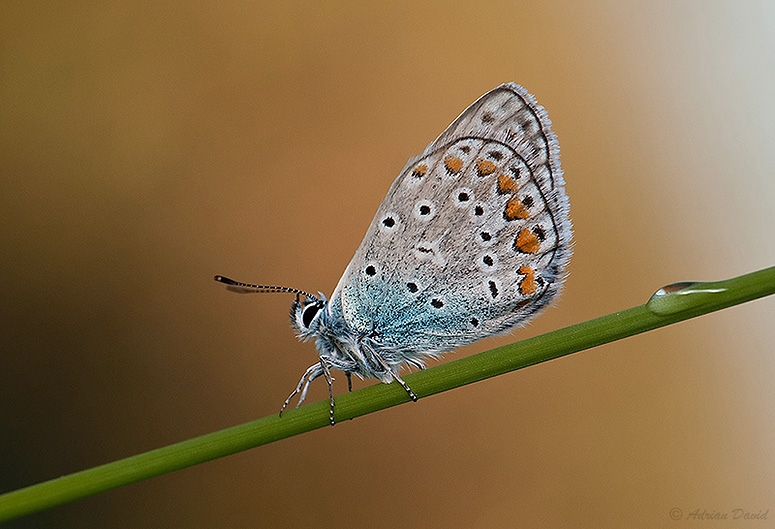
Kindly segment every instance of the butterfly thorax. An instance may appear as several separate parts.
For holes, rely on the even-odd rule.
[[[341,306],[336,297],[330,301],[321,295],[320,299],[295,300],[291,308],[291,323],[301,341],[314,339],[320,358],[328,368],[333,368],[357,375],[361,378],[375,378],[385,382],[390,382],[392,376],[377,356],[392,369],[403,363],[393,351],[381,344],[376,329],[369,333],[356,332],[348,325],[342,313]]]

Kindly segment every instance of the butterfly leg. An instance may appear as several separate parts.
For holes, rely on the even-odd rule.
[[[401,385],[411,399],[411,400],[415,402],[419,399],[406,382],[396,373],[392,369],[379,354],[374,354],[374,358],[376,358],[379,364],[390,374],[393,379]]]
[[[317,378],[322,375],[322,370],[317,369],[314,374],[309,377],[306,381],[299,397],[299,401],[297,403],[296,408],[300,407],[302,403],[306,400],[307,395],[311,382]],[[319,365],[314,366],[319,368]]]
[[[302,404],[306,397],[307,391],[311,381],[323,374],[321,370],[320,364],[314,364],[307,369],[301,378],[297,386],[285,401],[279,413],[280,417],[285,410],[294,396],[301,393],[297,408]]]
[[[329,407],[329,417],[331,425],[335,425],[334,412],[334,401],[333,382],[333,378],[328,367],[321,358],[320,363],[320,367],[328,385],[329,391],[330,406]]]
[[[347,378],[348,386],[348,391],[351,392],[352,392],[352,382],[351,373],[349,372],[345,372]]]

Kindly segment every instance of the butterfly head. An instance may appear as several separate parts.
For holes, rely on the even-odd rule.
[[[320,326],[325,314],[328,301],[321,292],[318,297],[307,295],[301,300],[301,295],[297,294],[296,298],[292,304],[290,314],[291,320],[291,324],[300,339],[307,340],[318,334]]]

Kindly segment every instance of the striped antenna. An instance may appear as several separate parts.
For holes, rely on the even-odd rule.
[[[308,299],[317,301],[318,297],[307,292],[296,288],[282,286],[262,285],[250,284],[234,280],[217,274],[214,278],[215,281],[223,283],[227,285],[227,290],[238,293],[294,293],[298,295],[303,295]]]

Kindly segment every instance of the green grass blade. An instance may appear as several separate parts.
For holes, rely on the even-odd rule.
[[[775,266],[763,270],[719,282],[684,285],[669,290],[673,293],[653,297],[647,304],[618,312],[465,358],[441,364],[427,370],[407,375],[405,379],[419,397],[431,395],[674,323],[775,293]],[[0,521],[11,519],[139,481],[269,443],[329,425],[327,400],[286,412],[282,418],[275,415],[188,440],[0,495]],[[407,395],[399,385],[395,384],[377,384],[336,398],[336,419],[342,421],[410,401]]]

